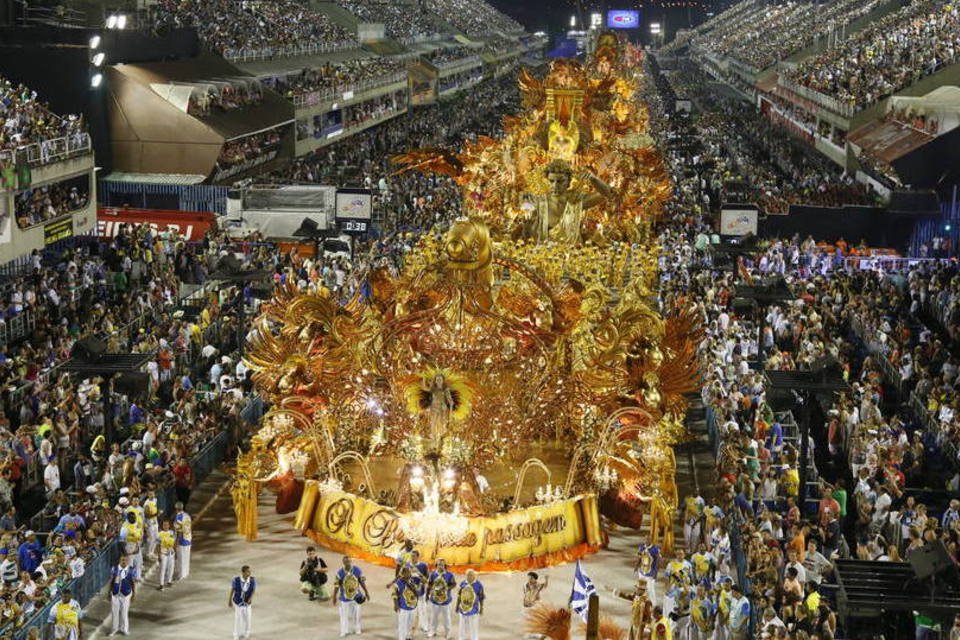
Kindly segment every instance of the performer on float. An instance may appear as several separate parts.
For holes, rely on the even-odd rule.
[[[413,625],[421,592],[419,581],[413,578],[414,569],[408,564],[400,568],[400,575],[393,583],[393,606],[398,618],[398,640],[410,640],[413,636]]]
[[[338,571],[332,601],[339,611],[340,625],[340,637],[344,637],[352,633],[358,634],[362,633],[361,616],[361,605],[370,599],[365,580],[360,569],[354,566],[351,557],[344,556],[342,560],[343,567]]]
[[[482,584],[477,580],[476,573],[472,568],[466,572],[466,578],[460,585],[457,602],[457,610],[460,617],[459,622],[459,640],[479,640],[479,619],[483,612],[483,604],[485,596]]]
[[[456,587],[456,580],[453,574],[447,570],[445,559],[439,558],[435,569],[430,575],[427,588],[427,597],[429,604],[429,627],[427,637],[433,637],[438,634],[439,624],[443,622],[444,638],[449,636],[452,625],[452,614],[451,607],[453,591]]]
[[[635,570],[640,578],[646,581],[646,595],[652,603],[656,601],[656,581],[660,557],[660,551],[659,546],[652,544],[641,543],[638,548]]]

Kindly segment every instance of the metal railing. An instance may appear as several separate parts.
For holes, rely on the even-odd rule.
[[[296,108],[310,107],[322,103],[339,99],[347,100],[343,95],[352,92],[356,95],[375,88],[400,82],[406,79],[406,72],[399,72],[389,75],[373,78],[320,90],[302,93],[293,96],[293,102]]]
[[[16,149],[0,150],[0,162],[26,163],[35,166],[59,162],[73,157],[90,153],[92,149],[90,134],[84,132],[46,140],[16,147]]]
[[[427,62],[428,62],[439,70],[444,71],[460,67],[474,66],[482,63],[482,59],[477,55],[471,55],[461,58],[439,63],[434,63],[427,58]]]
[[[859,111],[856,107],[832,97],[794,82],[781,76],[778,82],[780,86],[795,94],[807,99],[817,104],[822,107],[840,115],[848,119],[853,117]]]
[[[25,310],[15,316],[8,318],[0,324],[0,345],[8,345],[21,339],[31,334],[36,324],[36,317],[32,310]]]
[[[226,59],[232,62],[248,62],[293,57],[301,57],[349,50],[359,48],[360,44],[356,41],[342,41],[334,43],[320,43],[313,45],[305,46],[266,47],[255,49],[225,50],[222,55]]]

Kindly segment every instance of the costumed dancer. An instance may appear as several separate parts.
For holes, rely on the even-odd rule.
[[[126,522],[121,527],[118,538],[122,547],[123,553],[129,560],[129,565],[138,579],[142,575],[143,561],[142,549],[143,529],[137,518],[137,514],[132,511],[127,511],[125,518]]]
[[[393,581],[393,602],[394,610],[397,614],[398,640],[411,640],[413,627],[421,592],[419,581],[413,578],[414,569],[408,563],[400,569],[399,577]]]
[[[456,580],[452,573],[448,571],[444,559],[438,559],[435,570],[431,573],[428,584],[427,595],[430,610],[428,637],[433,637],[438,634],[440,622],[443,622],[443,637],[447,638],[450,634],[452,623],[452,600],[453,592],[456,587]]]
[[[646,633],[653,620],[653,606],[647,595],[647,582],[644,577],[639,576],[634,590],[609,589],[617,597],[631,602],[631,624],[629,632],[629,640],[643,640],[647,637]]]
[[[691,624],[689,628],[689,640],[710,640],[713,636],[717,607],[716,602],[712,599],[709,589],[703,584],[699,584],[690,605],[691,617]]]
[[[159,590],[163,590],[173,584],[176,548],[176,534],[172,529],[172,525],[171,520],[164,518],[161,530],[158,533],[158,544],[157,548],[159,568]]]
[[[698,493],[698,495],[685,497],[684,508],[683,531],[687,549],[696,549],[703,538],[706,502]]]
[[[426,587],[430,572],[428,565],[422,561],[418,550],[414,549],[411,554],[411,559],[410,563],[411,571],[411,579],[415,584],[420,595],[420,599],[417,608],[416,613],[421,631],[428,632],[428,618],[426,594]]]
[[[537,573],[529,571],[527,580],[524,584],[523,591],[523,608],[531,608],[539,602],[541,593],[548,585],[548,578],[546,575],[541,582]]]
[[[177,535],[177,540],[175,561],[176,569],[176,580],[182,580],[189,577],[192,541],[192,520],[189,514],[185,512],[183,503],[178,501],[175,505],[176,514],[174,520],[174,528]]]
[[[469,569],[466,573],[466,578],[460,585],[457,602],[457,609],[459,616],[459,640],[479,640],[479,619],[483,612],[483,604],[485,596],[483,586],[477,579],[475,570]]]
[[[656,581],[660,559],[660,550],[658,545],[649,545],[645,543],[641,543],[638,548],[637,555],[637,560],[635,568],[639,577],[646,581],[646,596],[651,602],[655,604],[657,600],[656,593]]]
[[[72,596],[72,591],[68,588],[61,591],[61,599],[50,609],[47,621],[53,628],[55,640],[80,640],[82,636],[82,624],[83,612],[81,606]]]
[[[360,569],[354,565],[350,557],[344,556],[342,560],[343,567],[337,573],[332,603],[339,608],[340,628],[340,637],[344,637],[351,633],[358,634],[362,633],[361,616],[361,604],[370,600],[364,577]]]
[[[256,582],[248,565],[244,565],[241,569],[241,573],[233,578],[228,595],[228,607],[234,609],[234,621],[233,640],[247,640],[250,636],[252,625],[252,599],[256,589]]]
[[[121,555],[118,565],[113,568],[110,587],[111,599],[111,615],[112,629],[111,636],[119,634],[129,635],[129,604],[135,596],[137,577],[135,569],[128,564],[128,559],[127,555]]]
[[[153,556],[159,540],[159,526],[158,517],[159,513],[155,491],[148,487],[143,504],[143,508],[145,521],[145,556],[149,558]]]

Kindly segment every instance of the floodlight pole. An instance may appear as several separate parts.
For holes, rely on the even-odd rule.
[[[599,640],[599,599],[597,594],[595,592],[589,596],[588,603],[588,614],[585,640]]]

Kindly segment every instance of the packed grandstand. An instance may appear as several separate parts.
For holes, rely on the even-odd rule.
[[[303,405],[276,398],[324,386],[309,367],[350,349],[349,321],[413,324],[435,307],[437,292],[397,295],[393,287],[421,267],[416,284],[456,267],[455,286],[496,291],[458,308],[488,318],[500,304],[524,319],[509,326],[501,357],[542,348],[561,327],[579,327],[557,356],[570,379],[596,381],[620,365],[684,355],[654,347],[680,317],[690,318],[688,356],[697,384],[653,373],[625,380],[618,400],[666,406],[670,383],[685,389],[684,400],[660,417],[686,429],[670,446],[677,484],[651,497],[626,482],[620,456],[590,472],[601,539],[510,565],[501,557],[462,564],[487,585],[476,611],[459,606],[475,582],[456,576],[459,638],[491,637],[568,639],[579,632],[578,596],[591,572],[609,637],[848,639],[874,637],[960,638],[960,271],[958,267],[960,132],[960,7],[945,0],[742,1],[646,50],[599,28],[589,32],[582,65],[544,59],[546,40],[483,0],[213,0],[162,0],[130,16],[132,27],[107,45],[106,26],[64,28],[62,56],[79,47],[92,84],[81,94],[42,79],[53,67],[32,70],[0,59],[0,575],[0,638],[76,638],[112,631],[144,638],[225,634],[209,614],[230,588],[234,637],[249,637],[251,600],[240,564],[252,564],[268,603],[257,614],[287,632],[308,602],[331,597],[323,585],[340,588],[338,610],[309,610],[320,629],[345,629],[345,576],[285,573],[242,541],[243,458],[300,437],[368,461],[392,435],[384,419],[370,440],[334,440],[335,427],[309,420],[285,431],[267,419]],[[420,632],[405,615],[408,570],[420,571],[407,546],[361,554],[351,545],[311,534],[332,569],[347,552],[372,579],[363,607],[366,628],[408,639],[439,631],[420,584]],[[339,461],[309,469],[302,452],[283,451],[285,468],[255,481],[283,493],[290,484],[401,509],[402,497],[375,489],[368,468]],[[452,373],[439,321],[409,343],[409,352],[435,346],[429,381],[412,364],[401,392],[412,412],[457,423],[476,387],[433,388]],[[482,220],[492,228],[513,216],[528,220],[496,238],[497,262],[463,260],[449,234]],[[501,517],[516,517],[527,463],[506,481],[463,483]],[[304,345],[347,336],[338,349],[289,354],[279,345],[284,304],[304,304]],[[467,513],[425,493],[415,500],[440,549],[442,528]],[[399,460],[404,474],[451,474],[474,463],[459,459],[442,472],[443,438],[432,452],[417,435],[422,466]],[[592,212],[600,199],[636,214],[631,232],[614,237],[610,220]],[[16,47],[45,47],[56,26],[3,29]],[[627,316],[647,322],[632,351],[614,352]],[[517,268],[541,292],[556,275],[557,290],[531,303],[516,292]],[[264,538],[301,552],[271,507]],[[571,497],[546,480],[531,508],[548,510]],[[266,337],[287,373],[272,380],[259,359]],[[623,194],[622,157],[650,192]],[[175,580],[200,585],[166,591],[164,560],[177,557]],[[544,437],[536,461],[550,475],[557,467]],[[592,266],[574,274],[582,234]],[[623,266],[624,282],[613,286],[596,273]],[[384,412],[371,393],[358,401],[372,414]],[[183,514],[211,511],[193,532]],[[597,353],[610,355],[604,365],[584,371]],[[174,534],[150,533],[169,517]],[[647,305],[638,317],[622,312],[633,303]],[[554,580],[525,572],[550,566]],[[463,530],[446,551],[467,545]],[[644,459],[636,443],[625,457]]]

